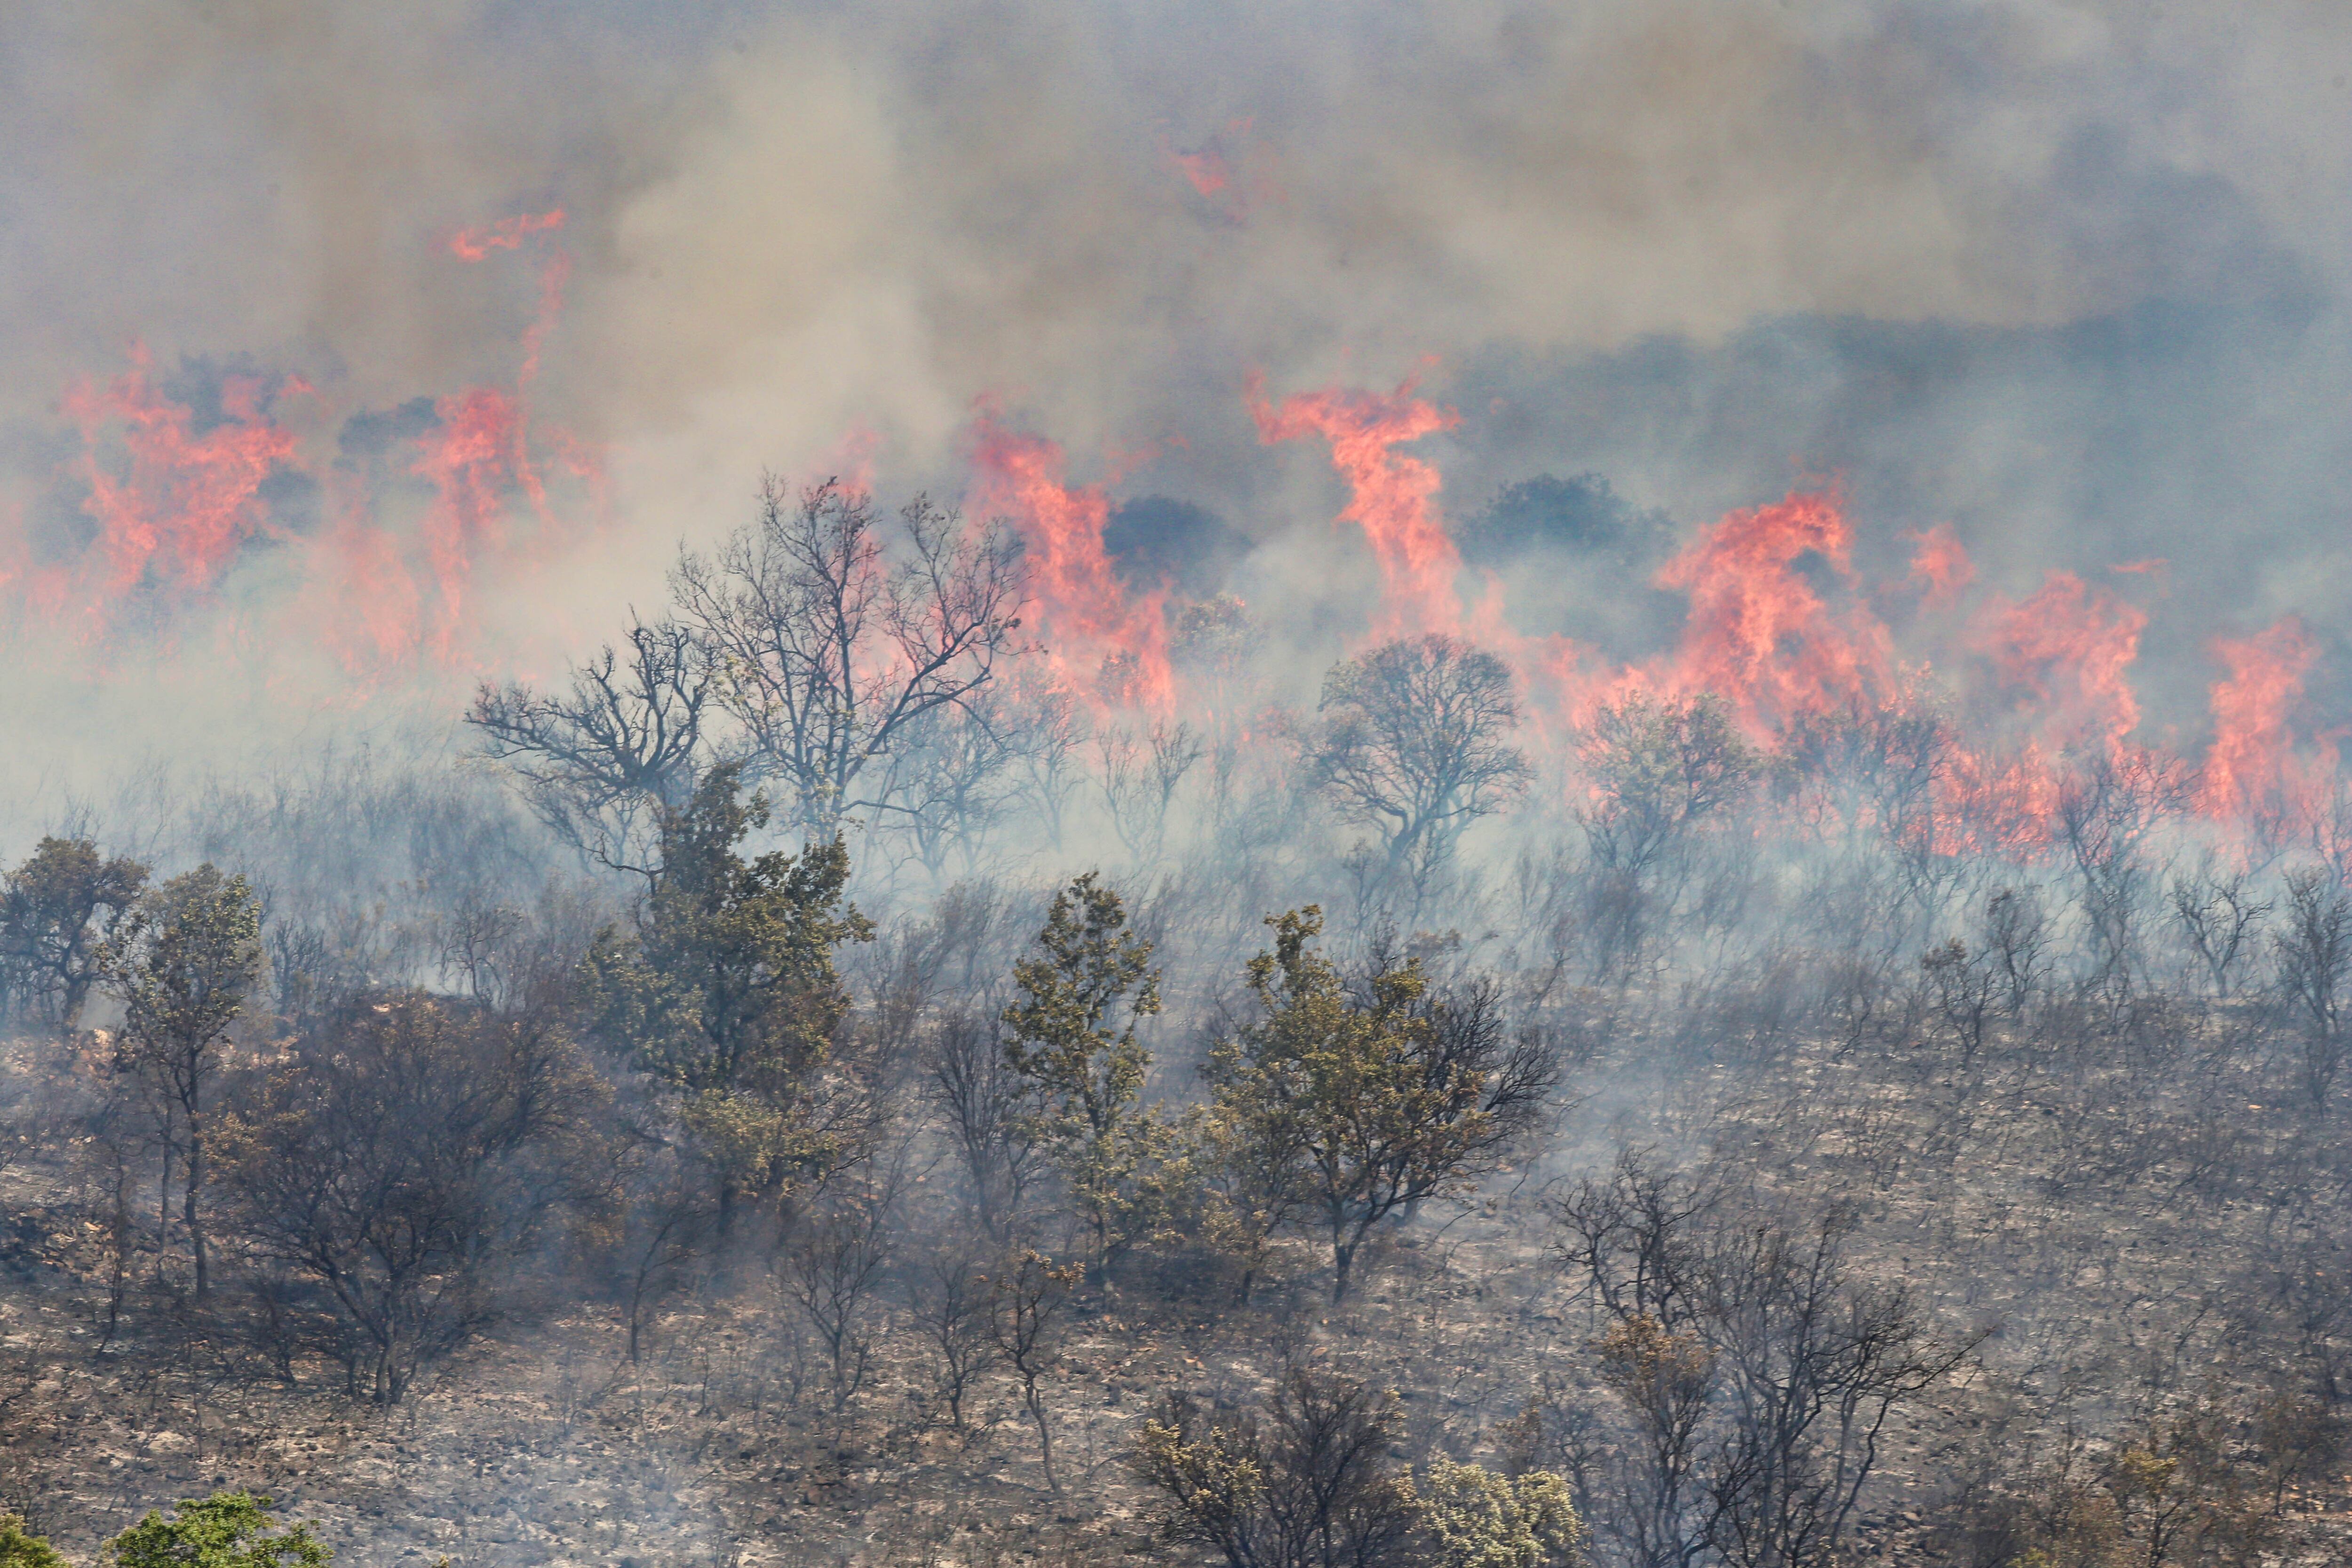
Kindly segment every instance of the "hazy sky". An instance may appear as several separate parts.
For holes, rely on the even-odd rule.
[[[59,401],[79,377],[118,374],[134,340],[196,383],[224,368],[305,376],[334,416],[302,439],[349,455],[352,417],[515,377],[551,244],[572,268],[531,395],[536,412],[606,455],[612,524],[551,563],[504,609],[577,642],[647,599],[671,545],[737,521],[761,467],[807,472],[873,444],[883,489],[959,486],[961,434],[979,396],[1070,447],[1076,476],[1200,501],[1261,540],[1292,570],[1343,549],[1328,524],[1339,495],[1316,449],[1259,447],[1240,395],[1252,369],[1278,392],[1338,383],[1388,386],[1417,366],[1464,422],[1429,443],[1456,510],[1532,472],[1594,469],[1686,528],[1813,472],[1843,472],[1869,559],[1896,559],[1898,531],[1948,521],[1976,551],[1988,583],[2029,588],[2042,568],[2158,555],[2146,684],[2194,704],[2203,638],[2300,608],[2330,637],[2345,615],[2347,263],[2352,263],[2352,10],[2338,5],[1637,4],[757,5],[287,3],[11,7],[0,24],[1,457],[36,527],[78,448]],[[472,265],[450,254],[457,230],[561,207],[564,227]]]

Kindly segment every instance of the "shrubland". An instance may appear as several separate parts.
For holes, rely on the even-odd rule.
[[[675,605],[554,689],[486,688],[452,758],[331,757],[268,790],[168,780],[34,842],[0,889],[9,1037],[0,1118],[0,1561],[294,1561],[1052,1563],[1783,1568],[1878,1560],[2002,1567],[2332,1561],[2352,1537],[2342,1438],[2352,1375],[2345,1057],[2352,911],[2339,793],[2218,818],[2170,760],[2100,734],[2049,754],[2005,816],[1950,716],[1916,693],[1812,707],[1775,724],[1706,690],[1622,692],[1549,752],[1528,730],[1507,664],[1458,637],[1400,637],[1337,663],[1311,710],[1248,696],[1247,614],[1228,601],[1184,611],[1172,656],[1210,700],[1180,719],[1114,660],[1083,682],[1021,642],[1012,555],[920,501],[889,532],[860,498],[769,493],[754,529],[677,569]],[[262,1497],[316,1522],[281,1534]]]

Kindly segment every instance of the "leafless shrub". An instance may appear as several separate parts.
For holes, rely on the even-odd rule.
[[[1320,705],[1326,721],[1314,752],[1315,780],[1347,819],[1376,829],[1388,865],[1421,882],[1444,865],[1466,827],[1517,797],[1530,777],[1526,755],[1507,742],[1520,718],[1510,668],[1493,655],[1452,637],[1434,635],[1388,644],[1337,666],[1327,676]]]
[[[2343,1062],[2345,1050],[2342,997],[2347,970],[2352,970],[2352,899],[2324,868],[2305,868],[2289,873],[2285,880],[2286,907],[2284,926],[2273,934],[2273,942],[2280,995],[2300,1030],[2298,1074],[2302,1089],[2315,1107],[2324,1105]]]
[[[896,1181],[867,1175],[830,1184],[809,1212],[797,1215],[777,1261],[776,1273],[780,1290],[806,1320],[825,1359],[823,1373],[830,1410],[837,1418],[861,1394],[873,1369],[884,1275],[896,1255]]]
[[[2159,753],[2132,751],[2114,755],[2101,749],[2082,759],[2060,786],[2055,826],[2079,880],[2079,895],[2090,938],[2088,988],[2105,998],[2120,999],[2139,983],[2139,921],[2149,874],[2142,849],[2161,821],[2178,813],[2187,800],[2187,776],[2181,765]]]
[[[1108,727],[1097,732],[1100,785],[1115,832],[1136,861],[1146,864],[1158,860],[1164,846],[1169,816],[1180,784],[1203,754],[1203,742],[1188,721],[1154,721],[1140,739],[1124,728]]]
[[[1626,1410],[1635,1434],[1611,1479],[1622,1505],[1603,1516],[1633,1561],[1652,1564],[1691,1563],[1706,1552],[1747,1567],[1833,1559],[1876,1460],[1892,1412],[1952,1371],[1975,1344],[1940,1344],[1906,1291],[1871,1283],[1850,1260],[1851,1214],[1836,1209],[1808,1224],[1738,1212],[1720,1191],[1658,1170],[1649,1156],[1628,1151],[1607,1178],[1582,1180],[1555,1203],[1559,1257],[1610,1314],[1613,1326],[1596,1345],[1605,1382]]]
[[[1971,955],[1964,942],[1956,937],[1922,955],[1919,963],[1922,984],[1934,1016],[1958,1047],[1962,1070],[1972,1068],[1985,1043],[1987,1027],[2000,994],[1998,973],[1979,955]]]
[[[2031,888],[2001,888],[1988,897],[1984,916],[1982,954],[1999,978],[2001,998],[2012,1022],[2023,1019],[2035,995],[2048,985],[2053,969],[2048,956],[2050,932],[2037,896]]]
[[[658,1303],[679,1285],[709,1243],[715,1217],[709,1205],[707,1187],[666,1151],[660,1158],[661,1176],[642,1182],[627,1205],[620,1239],[627,1360],[633,1367],[641,1363],[644,1334]]]
[[[948,1237],[936,1246],[918,1265],[909,1282],[908,1310],[932,1360],[934,1394],[947,1410],[950,1426],[960,1432],[966,1430],[969,1402],[1003,1353],[992,1331],[991,1311],[992,1301],[987,1253]]]
[[[1002,527],[966,530],[960,517],[919,497],[899,510],[895,549],[887,548],[881,519],[868,496],[831,480],[796,494],[772,475],[761,482],[759,518],[709,555],[684,552],[671,577],[678,614],[703,658],[723,674],[711,695],[740,730],[753,779],[773,779],[786,790],[793,816],[814,834],[827,835],[845,815],[887,804],[868,768],[928,717],[945,708],[970,707],[995,677],[997,660],[1015,646],[1022,591],[1018,542]]]
[[[308,1042],[219,1132],[225,1184],[234,1197],[234,1236],[254,1256],[315,1281],[364,1343],[366,1394],[383,1405],[399,1402],[421,1370],[470,1338],[498,1310],[497,1262],[528,1247],[555,1207],[599,1201],[610,1170],[590,1134],[595,1093],[565,1040],[544,1021],[504,1022],[467,1006],[406,993],[360,1003],[326,1037]]]
[[[950,1132],[967,1175],[977,1217],[988,1237],[1002,1243],[1020,1214],[1024,1195],[1041,1163],[1029,1110],[1034,1093],[1031,1079],[1013,1068],[992,1016],[959,1008],[940,1020],[934,1034],[929,1077],[932,1100]]]
[[[995,1350],[1019,1380],[1022,1401],[1038,1434],[1042,1474],[1048,1491],[1057,1493],[1062,1489],[1054,1468],[1052,1426],[1041,1382],[1060,1358],[1070,1300],[1083,1275],[1083,1263],[1059,1264],[1033,1247],[1024,1247],[1003,1257],[989,1276],[988,1328]]]
[[[571,673],[571,690],[562,696],[537,691],[519,683],[481,686],[467,721],[481,735],[485,753],[511,772],[540,820],[585,856],[607,867],[643,867],[644,831],[656,810],[682,805],[698,780],[717,676],[708,647],[691,627],[666,618],[648,625],[633,618],[621,652],[608,645]]]
[[[2212,995],[2225,1000],[2231,995],[2241,973],[2256,953],[2259,931],[2274,905],[2253,895],[2253,875],[2247,868],[2220,866],[2209,852],[2192,872],[2173,878],[2168,888],[2170,905],[2181,933],[2202,971]]]

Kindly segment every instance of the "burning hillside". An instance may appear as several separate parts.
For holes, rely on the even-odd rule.
[[[1749,742],[1785,762],[1823,723],[1876,726],[1922,715],[1934,733],[1933,813],[1919,825],[1924,850],[1990,849],[2028,858],[2050,848],[2066,782],[2090,762],[2144,777],[2162,809],[2205,818],[2246,847],[2328,847],[2339,795],[2332,723],[2305,700],[2322,649],[2294,616],[2247,636],[2208,632],[2213,668],[2203,739],[2187,745],[2149,734],[2132,678],[2163,563],[2056,569],[2018,600],[1991,586],[1948,525],[1916,531],[1906,574],[1871,582],[1856,568],[1852,503],[1832,479],[1696,526],[1643,583],[1591,581],[1595,595],[1644,587],[1677,596],[1682,626],[1672,648],[1620,663],[1577,621],[1534,621],[1514,609],[1504,576],[1467,571],[1448,529],[1440,469],[1413,445],[1464,420],[1407,382],[1388,394],[1334,388],[1271,401],[1253,376],[1246,405],[1263,442],[1322,444],[1349,499],[1335,523],[1377,565],[1377,596],[1339,611],[1354,626],[1345,648],[1432,637],[1467,639],[1511,666],[1527,736],[1559,786],[1574,792],[1575,757],[1596,712],[1633,701],[1721,700]],[[540,314],[524,333],[515,382],[424,398],[394,414],[335,414],[300,374],[219,374],[177,400],[145,351],[112,380],[79,382],[58,402],[80,448],[49,476],[51,514],[69,504],[80,527],[37,531],[20,509],[5,590],[20,642],[107,676],[120,650],[142,638],[220,637],[235,658],[268,658],[292,643],[330,648],[360,690],[386,681],[504,676],[515,654],[487,640],[473,589],[480,579],[528,592],[534,572],[606,526],[602,460],[588,446],[528,414],[542,341],[555,328],[568,262],[558,249],[541,265]],[[1113,504],[1108,485],[1073,483],[1063,447],[989,405],[970,421],[964,528],[1001,522],[1021,542],[1030,689],[1109,723],[1217,725],[1237,700],[1280,705],[1297,687],[1261,668],[1244,699],[1229,658],[1213,670],[1172,653],[1212,605],[1120,569],[1105,542]],[[545,242],[563,216],[546,212],[457,234],[448,251],[467,262]],[[1265,625],[1245,571],[1230,582],[1237,612]]]
[[[2352,1539],[2352,599],[2342,476],[2352,469],[2352,11],[2079,3],[1111,6],[127,5],[0,16],[0,1566],[246,1561],[877,1568],[2320,1568]]]
[[[543,237],[562,229],[562,212],[517,216],[451,236],[446,251],[461,265],[534,245],[551,245],[541,267],[539,314],[523,333],[514,380],[421,398],[396,410],[339,410],[298,372],[269,376],[191,364],[168,376],[143,345],[131,346],[128,370],[69,386],[58,406],[78,435],[79,453],[32,480],[37,500],[13,511],[0,578],[14,637],[29,657],[117,677],[144,638],[220,640],[265,662],[297,648],[326,650],[361,687],[429,667],[475,668],[488,654],[471,590],[478,578],[517,575],[575,545],[602,524],[603,473],[597,452],[558,427],[533,425],[528,403],[544,338],[558,323],[569,259]]]

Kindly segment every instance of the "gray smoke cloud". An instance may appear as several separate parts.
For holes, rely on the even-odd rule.
[[[159,362],[302,373],[348,414],[515,377],[538,281],[528,256],[459,263],[448,236],[509,215],[562,207],[572,275],[532,400],[609,456],[613,521],[519,584],[483,586],[486,614],[574,647],[604,637],[628,602],[649,606],[673,546],[740,521],[759,468],[817,473],[871,442],[883,490],[961,489],[963,433],[981,396],[1069,446],[1079,479],[1122,470],[1121,494],[1171,494],[1278,548],[1255,558],[1351,589],[1370,582],[1359,543],[1328,529],[1341,495],[1315,449],[1260,447],[1239,392],[1254,368],[1278,392],[1339,382],[1385,387],[1418,367],[1465,421],[1420,448],[1446,469],[1448,510],[1465,516],[1513,479],[1593,468],[1683,528],[1779,494],[1800,472],[1843,472],[1867,547],[1895,560],[1900,529],[1951,521],[1998,584],[2021,593],[2045,567],[2167,556],[2146,681],[2174,713],[2195,708],[2202,638],[2289,608],[2339,615],[2352,145],[2342,135],[2352,21],[2339,7],[1838,4],[940,5],[529,5],[433,0],[419,5],[18,7],[0,27],[0,321],[11,350],[0,405],[17,512],[58,505],[61,390],[145,342]],[[251,698],[220,694],[190,726],[216,733]],[[304,436],[321,469],[343,425]]]

